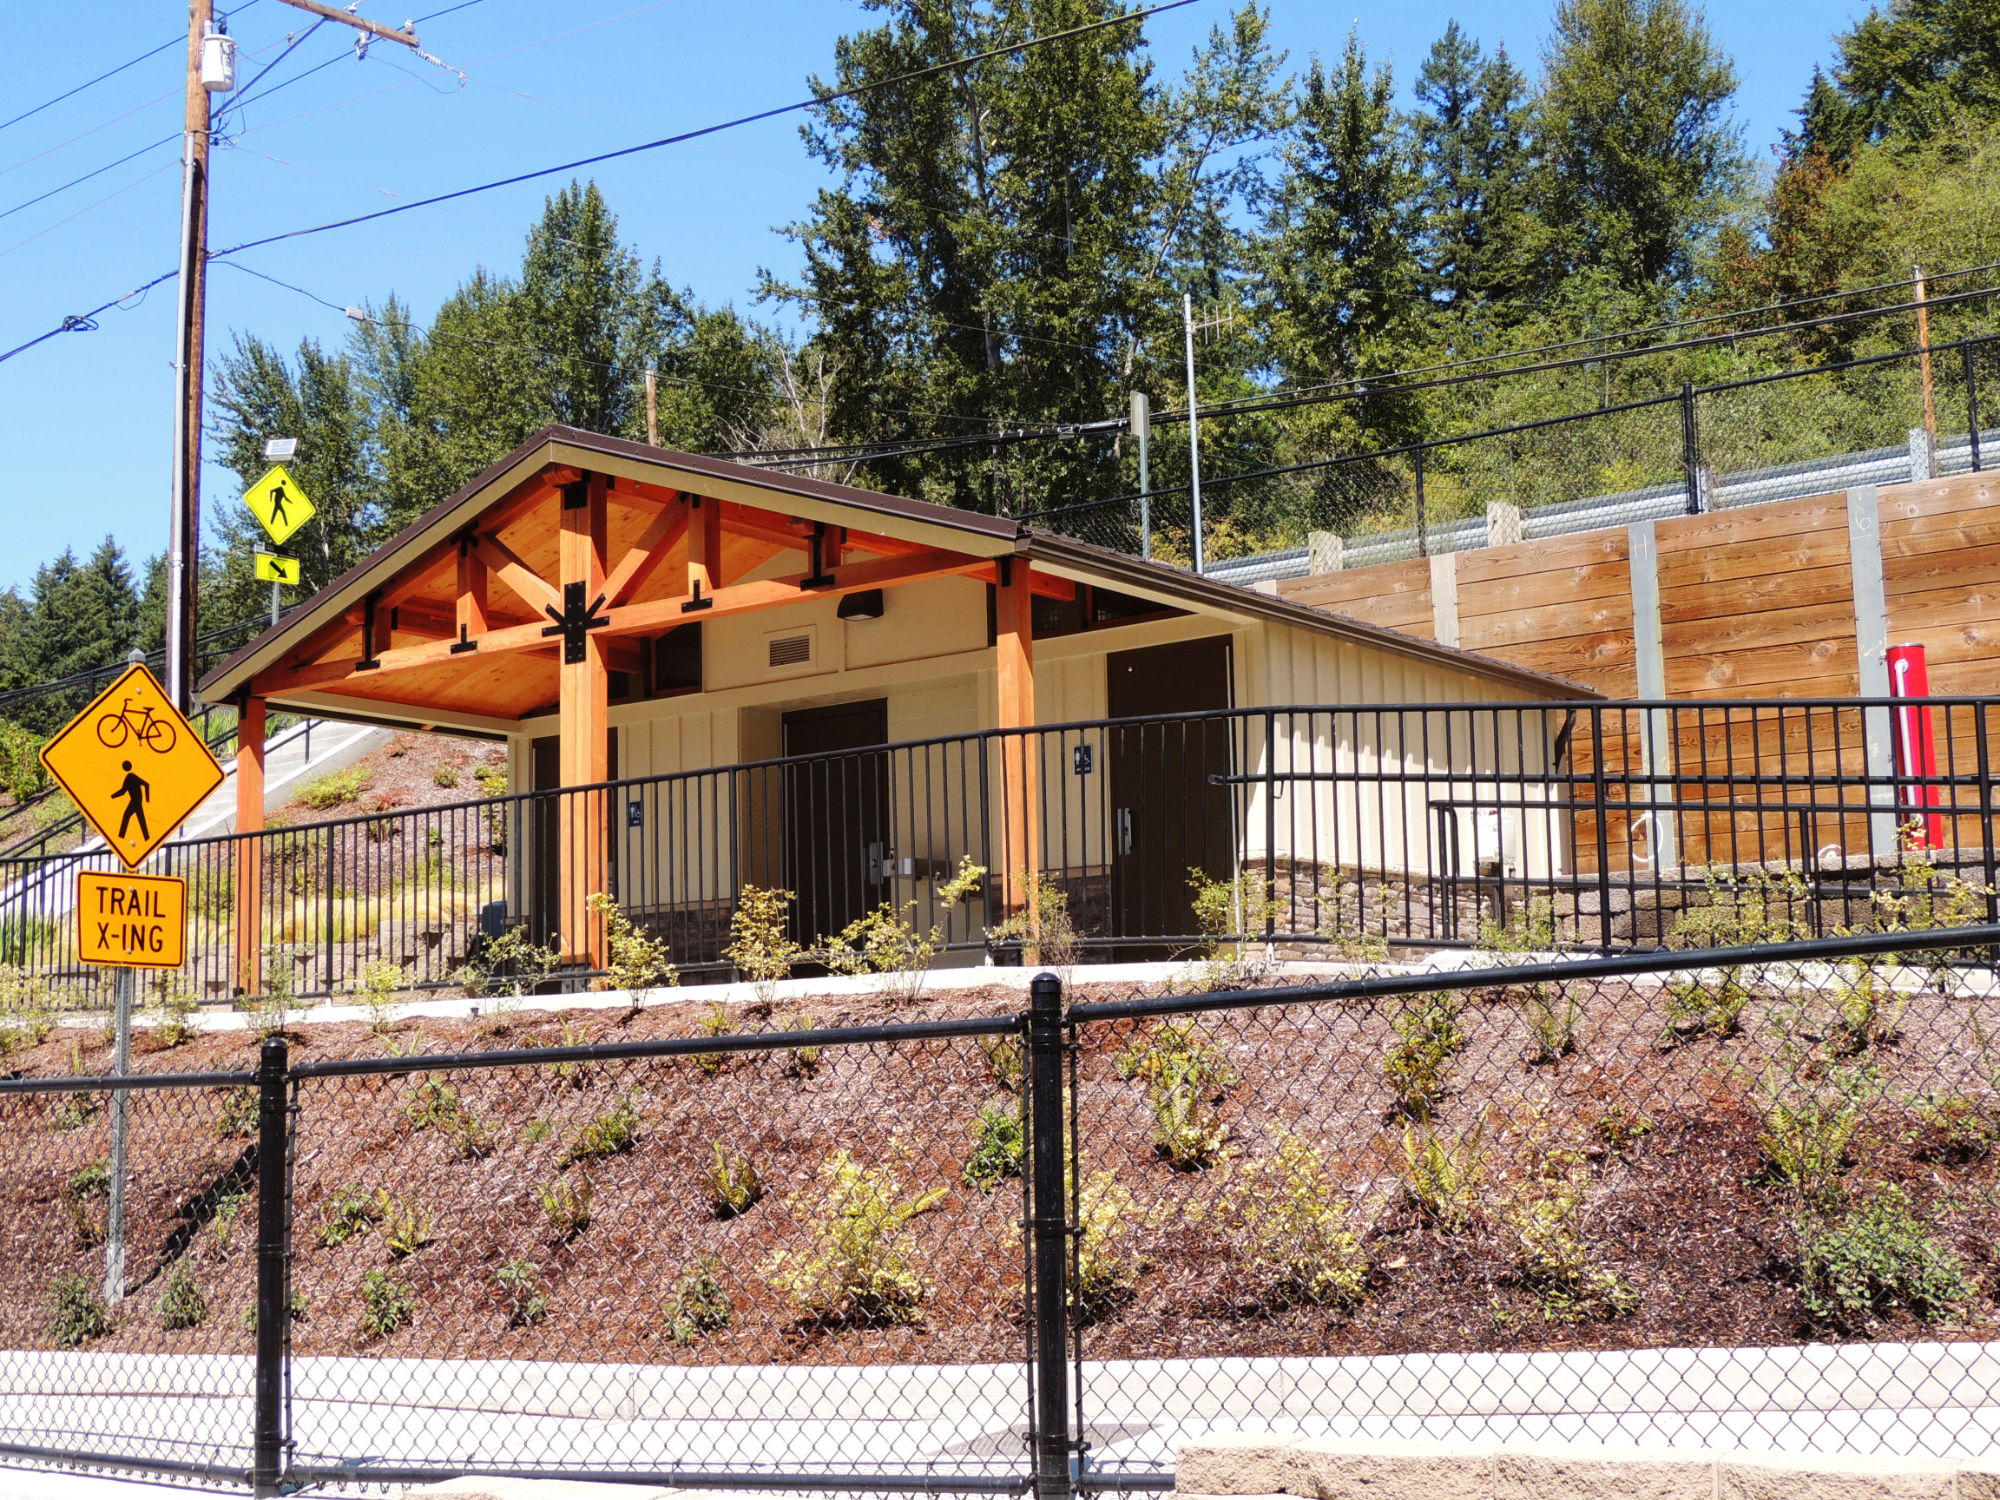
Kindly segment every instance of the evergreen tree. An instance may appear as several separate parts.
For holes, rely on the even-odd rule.
[[[1955,111],[1990,117],[2000,113],[2000,0],[1891,0],[1886,9],[1878,7],[1835,40],[1838,54],[1831,80],[1818,71],[1800,113],[1801,129],[1786,138],[1794,158],[1813,150],[1842,161],[1863,143],[1879,143],[1897,135],[1923,140],[1943,129]]]
[[[1295,120],[1281,152],[1282,174],[1272,193],[1260,253],[1261,288],[1274,358],[1291,384],[1343,380],[1393,365],[1408,329],[1418,270],[1412,250],[1412,180],[1396,129],[1391,71],[1386,64],[1371,70],[1359,39],[1351,33],[1342,58],[1332,70],[1315,57],[1301,88]]]
[[[1518,310],[1523,269],[1531,153],[1527,79],[1502,49],[1491,59],[1453,20],[1427,56],[1413,89],[1420,106],[1410,120],[1417,167],[1423,293],[1433,304],[1462,314],[1479,307],[1505,316]]]
[[[7,674],[20,685],[41,684],[119,663],[137,641],[138,603],[129,567],[115,541],[108,537],[86,562],[79,564],[70,549],[37,570],[24,616],[8,640]],[[74,692],[42,696],[21,705],[9,716],[38,735],[46,735],[61,727],[91,695],[81,688]]]
[[[1537,105],[1540,156],[1539,188],[1545,291],[1570,278],[1598,276],[1625,293],[1658,294],[1685,285],[1695,269],[1697,248],[1722,225],[1746,179],[1746,163],[1726,111],[1737,84],[1733,66],[1712,37],[1701,14],[1681,0],[1560,0],[1544,58],[1545,75]]]

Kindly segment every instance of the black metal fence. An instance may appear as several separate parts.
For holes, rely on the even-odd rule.
[[[2000,1344],[1992,1343],[2000,1131],[1998,925],[1938,929],[1908,912],[1910,931],[1689,952],[1388,972],[1297,989],[1239,987],[1249,972],[1222,957],[1210,993],[1066,998],[1056,974],[1037,976],[1026,1011],[821,1026],[801,993],[704,1015],[694,1006],[511,1017],[483,1035],[404,1028],[272,1036],[246,1070],[247,1037],[182,1043],[219,1071],[97,1076],[64,1033],[14,1039],[16,1076],[0,1082],[0,1181],[10,1253],[0,1260],[0,1461],[84,1464],[279,1489],[506,1473],[738,1488],[1046,1494],[1171,1489],[1174,1445],[1220,1425],[1305,1434],[1584,1439],[1947,1455],[1988,1452],[2000,1430]],[[1776,930],[1761,898],[1739,895],[1716,933]]]
[[[190,964],[150,980],[146,1003],[192,1004],[261,995],[291,1000],[515,984],[524,952],[511,938],[493,963],[493,943],[516,931],[574,985],[607,973],[604,917],[563,894],[604,890],[688,981],[732,976],[731,923],[750,887],[790,892],[783,919],[798,962],[876,966],[851,926],[887,908],[931,962],[1016,962],[1030,942],[1065,945],[1087,959],[1176,957],[1225,943],[1257,945],[1268,957],[1356,959],[1387,951],[1469,947],[1510,932],[1602,951],[1671,947],[1699,937],[1712,894],[1759,884],[1814,936],[1893,923],[1897,903],[1942,874],[1955,879],[1968,916],[1998,920],[1995,821],[2000,699],[1928,699],[1275,708],[998,731],[373,814],[168,845],[149,867],[190,881]],[[108,981],[75,962],[75,873],[108,855],[0,864],[0,960],[67,1003],[106,1004]]]

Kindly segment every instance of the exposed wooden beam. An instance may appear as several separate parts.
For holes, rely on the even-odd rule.
[[[996,727],[1002,731],[1025,730],[1035,723],[1033,651],[1032,570],[1026,559],[1015,557],[1000,565],[996,599]],[[1028,734],[1003,734],[999,743],[1002,790],[1001,826],[1004,866],[1000,873],[1004,905],[1010,913],[1032,904],[1037,886],[1036,811],[1035,790],[1040,749]]]
[[[607,809],[604,792],[565,795],[558,799],[560,933],[566,955],[597,970],[605,966],[605,924],[589,907],[590,896],[608,892]],[[559,668],[559,778],[562,788],[593,786],[608,779],[608,673],[605,654],[608,643],[595,632],[575,627],[576,634],[567,634]],[[572,621],[577,607],[592,607],[604,598],[608,551],[607,483],[604,475],[592,473],[585,482],[584,505],[565,502],[560,514],[559,573]]]
[[[685,592],[691,604],[712,598],[720,582],[719,576],[722,545],[721,504],[712,497],[689,496],[690,513],[687,518],[687,578]]]
[[[683,609],[688,600],[685,596],[628,605],[606,611],[609,623],[595,634],[619,635],[656,633],[696,618],[706,620],[720,616],[772,609],[818,597],[836,597],[860,590],[889,587],[972,571],[986,565],[983,560],[937,548],[916,556],[850,564],[839,570],[832,585],[811,590],[799,587],[808,575],[727,585],[713,593],[711,607],[696,615]]]
[[[1029,590],[1034,595],[1067,601],[1075,599],[1077,586],[1073,581],[1029,569]],[[990,584],[998,585],[1001,568],[999,562],[994,562],[968,575]],[[1025,568],[1025,560],[1011,559],[1013,566]]]
[[[686,507],[676,505],[663,507],[605,580],[604,589],[607,604],[613,606],[623,603],[644,586],[686,532],[688,523]]]
[[[241,704],[237,729],[235,841],[232,846],[234,899],[234,988],[237,995],[262,995],[262,841],[249,837],[264,827],[266,705],[262,697],[248,697]]]
[[[474,550],[492,577],[496,578],[522,601],[533,614],[539,615],[544,609],[561,609],[561,592],[541,577],[515,553],[490,532],[484,532],[475,537]]]
[[[479,556],[471,538],[462,538],[457,546],[456,589],[452,624],[454,633],[463,641],[485,634],[489,627],[488,577],[485,563]]]

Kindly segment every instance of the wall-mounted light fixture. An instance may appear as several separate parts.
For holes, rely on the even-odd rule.
[[[842,597],[837,607],[837,617],[842,620],[876,620],[882,617],[884,610],[884,591],[880,589],[855,591]]]

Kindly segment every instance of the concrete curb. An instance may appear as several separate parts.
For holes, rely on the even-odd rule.
[[[1842,1454],[1704,1451],[1699,1449],[1623,1448],[1597,1444],[1483,1444],[1405,1440],[1291,1438],[1259,1433],[1216,1433],[1177,1450],[1176,1493],[1216,1500],[1287,1496],[1329,1500],[1678,1500],[2000,1500],[2000,1458],[1959,1460]]]

